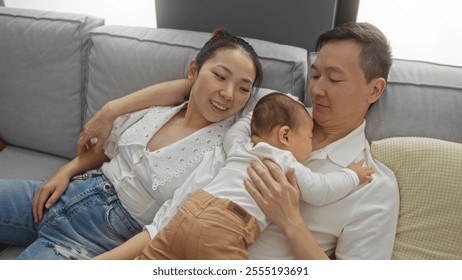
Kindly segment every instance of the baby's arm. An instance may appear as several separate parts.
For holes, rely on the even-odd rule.
[[[223,145],[224,150],[226,154],[229,154],[235,145],[240,145],[249,141],[250,137],[250,125],[251,121],[252,113],[248,113],[242,117],[228,130],[224,136]]]
[[[361,160],[360,162],[354,163],[349,164],[347,167],[352,170],[356,173],[359,179],[360,184],[364,183],[368,183],[372,181],[372,174],[375,172],[372,167],[363,166],[365,160]]]
[[[319,206],[334,202],[344,197],[361,183],[370,182],[372,179],[371,175],[373,172],[372,168],[366,167],[362,167],[363,161],[351,164],[351,168],[343,168],[335,172],[324,174],[313,172],[308,168],[299,163],[294,164],[295,172],[298,184],[300,188],[302,200],[313,205]]]

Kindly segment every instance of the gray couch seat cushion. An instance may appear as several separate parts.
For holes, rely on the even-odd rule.
[[[54,155],[38,152],[28,149],[12,146],[8,146],[7,148],[0,152],[0,179],[30,179],[37,180],[48,179],[53,175],[54,175],[58,168],[69,161],[67,158],[59,157]]]

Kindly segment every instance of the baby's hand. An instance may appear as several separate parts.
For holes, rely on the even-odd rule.
[[[372,175],[375,171],[371,167],[363,166],[364,162],[364,160],[362,160],[356,163],[352,163],[347,166],[348,168],[353,170],[357,174],[359,178],[360,184],[364,183],[368,183],[372,181]]]

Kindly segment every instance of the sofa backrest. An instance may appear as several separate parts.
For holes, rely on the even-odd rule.
[[[83,118],[83,107],[82,96],[85,84],[85,75],[89,45],[88,33],[91,29],[104,24],[103,19],[82,15],[9,8],[0,8],[0,138],[12,145],[19,146],[69,158],[75,156],[77,139],[81,130]]]
[[[199,50],[210,37],[211,33],[169,29],[159,29],[123,26],[104,26],[94,29],[90,34],[92,45],[89,57],[89,78],[86,96],[87,106],[86,116],[87,120],[98,111],[100,107],[109,100],[125,95],[134,91],[159,82],[187,77],[186,71],[189,61],[194,58]],[[305,49],[265,41],[245,38],[256,50],[261,61],[264,74],[262,87],[292,93],[304,101],[307,71],[307,53]]]
[[[366,133],[370,141],[392,137],[407,136],[413,136],[426,137],[462,143],[462,67],[425,62],[399,59],[394,59],[388,79],[388,85],[380,100],[374,104],[368,113]]]

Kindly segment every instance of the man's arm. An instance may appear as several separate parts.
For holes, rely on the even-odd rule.
[[[98,139],[95,145],[95,151],[101,152],[104,144],[112,129],[113,121],[119,116],[155,105],[168,105],[181,104],[189,93],[191,85],[187,78],[159,83],[134,92],[130,94],[108,102],[90,119],[84,127],[77,143],[78,154],[82,153],[95,143],[89,143],[92,138]]]
[[[329,259],[317,242],[310,230],[305,223],[301,215],[299,203],[300,199],[300,191],[298,187],[293,169],[290,169],[285,175],[278,165],[269,160],[262,160],[266,168],[257,162],[253,162],[248,171],[250,177],[253,182],[245,181],[244,183],[247,190],[256,201],[268,218],[282,230],[288,240],[292,253],[296,259]]]

